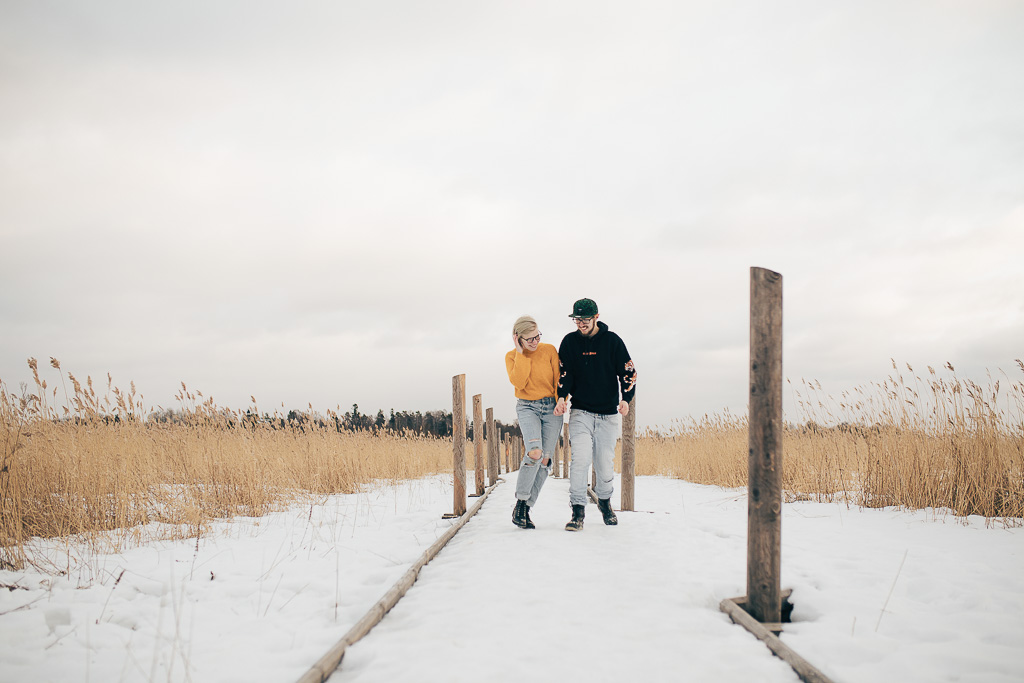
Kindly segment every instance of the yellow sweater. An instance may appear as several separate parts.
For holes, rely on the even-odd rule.
[[[515,396],[520,399],[533,400],[556,396],[560,372],[560,368],[557,350],[552,344],[540,343],[536,351],[525,351],[522,355],[513,349],[506,354],[505,359],[508,376],[515,389]]]

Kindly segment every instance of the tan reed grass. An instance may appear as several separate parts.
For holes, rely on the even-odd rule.
[[[866,507],[895,506],[914,509],[931,508],[950,511],[957,516],[979,515],[1011,525],[1024,524],[1024,384],[1003,374],[999,380],[989,377],[986,386],[958,378],[952,365],[947,363],[944,376],[929,366],[927,378],[919,377],[908,364],[909,379],[893,362],[894,374],[883,382],[841,393],[839,400],[823,393],[819,382],[804,382],[794,391],[801,421],[785,425],[783,437],[783,485],[788,498],[810,498],[832,501],[839,497]],[[747,418],[727,414],[673,423],[666,428],[648,431],[637,438],[637,473],[672,476],[699,483],[733,487],[747,484]],[[1024,362],[1016,360],[1023,372]]]
[[[15,396],[0,384],[0,567],[19,567],[25,560],[24,543],[34,537],[68,537],[115,531],[139,541],[139,533],[175,538],[200,535],[211,520],[239,515],[256,516],[308,498],[355,491],[362,485],[378,481],[395,482],[451,470],[451,441],[413,435],[339,431],[337,415],[331,411],[322,420],[287,421],[276,415],[265,419],[222,408],[183,385],[178,399],[183,409],[167,422],[143,418],[142,396],[114,388],[108,376],[107,395],[98,396],[90,378],[83,384],[68,372],[66,383],[58,361],[50,359],[62,380],[55,392],[39,375],[37,362],[30,359],[36,389]],[[71,384],[58,408],[58,391]]]

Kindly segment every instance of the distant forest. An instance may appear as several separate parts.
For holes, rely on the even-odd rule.
[[[442,438],[451,437],[453,416],[451,412],[440,410],[423,412],[419,411],[395,411],[392,407],[388,415],[381,409],[374,415],[361,412],[357,404],[353,404],[351,410],[341,416],[329,410],[327,415],[292,409],[284,417],[265,414],[261,417],[248,410],[243,419],[247,421],[261,420],[282,427],[312,423],[322,427],[334,426],[338,431],[390,432],[397,434],[412,434]],[[501,439],[506,434],[518,436],[518,424],[506,425],[495,419],[495,428]],[[473,439],[473,425],[471,419],[467,419],[466,432],[469,439]],[[151,415],[151,419],[163,420],[174,419],[171,415]]]
[[[357,404],[353,404],[352,410],[339,417],[334,418],[339,429],[350,431],[387,431],[397,433],[411,433],[442,438],[451,437],[453,416],[451,412],[440,410],[421,412],[401,411],[397,412],[392,408],[387,416],[381,408],[375,415],[361,413]],[[499,420],[495,420],[495,429],[502,439],[506,433],[518,436],[518,425],[505,425]],[[467,416],[467,437],[473,439],[473,427],[471,416]],[[290,420],[295,410],[289,413]]]
[[[314,424],[320,427],[333,427],[339,431],[353,431],[386,432],[397,434],[412,434],[442,438],[452,437],[452,413],[441,410],[423,412],[397,411],[391,409],[388,415],[381,409],[374,415],[361,412],[357,404],[353,404],[351,410],[341,415],[329,410],[326,416],[320,413],[293,409],[285,415],[265,413],[261,416],[250,409],[240,416],[243,424],[254,424],[261,422],[282,428],[294,427],[306,424]],[[156,422],[178,422],[186,418],[182,411],[171,409],[161,409],[150,413],[146,419]],[[495,429],[502,439],[506,433],[518,437],[518,423],[507,425],[495,419]],[[237,417],[229,411],[222,411],[219,418],[233,425]],[[474,431],[471,416],[467,416],[466,432],[468,437],[472,441]],[[120,421],[116,416],[112,421]]]

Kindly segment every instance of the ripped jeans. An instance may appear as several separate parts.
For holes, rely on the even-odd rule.
[[[554,396],[537,400],[518,399],[516,409],[517,414],[526,452],[521,461],[516,484],[516,499],[526,501],[531,508],[535,503],[551,469],[551,465],[562,428],[563,416],[555,416],[553,412],[556,402]],[[542,450],[542,456],[535,460],[529,457],[529,452],[536,449]],[[541,463],[545,460],[549,461],[546,466]]]

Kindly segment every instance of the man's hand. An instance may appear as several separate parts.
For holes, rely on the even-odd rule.
[[[566,403],[564,398],[559,398],[553,411],[554,416],[562,416],[566,411]]]
[[[620,401],[618,411],[622,416],[626,416],[629,411],[629,404],[625,401]],[[556,409],[557,411],[557,406]]]

